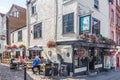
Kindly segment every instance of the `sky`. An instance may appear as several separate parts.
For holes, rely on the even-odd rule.
[[[4,13],[4,14],[8,12],[12,5],[13,4],[19,5],[20,6],[26,8],[26,0],[0,0],[0,13]]]

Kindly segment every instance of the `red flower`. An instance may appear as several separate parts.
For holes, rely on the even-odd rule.
[[[7,46],[6,49],[12,49],[12,47],[11,46]]]

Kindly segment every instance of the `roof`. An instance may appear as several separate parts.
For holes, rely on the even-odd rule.
[[[22,7],[15,4],[14,3],[7,14],[9,14],[13,8],[14,7],[19,10],[22,11],[26,11],[26,9]]]
[[[1,13],[0,14],[2,17],[6,14]]]
[[[22,26],[11,31],[9,32],[12,33],[23,28],[28,27],[25,25],[23,26]]]

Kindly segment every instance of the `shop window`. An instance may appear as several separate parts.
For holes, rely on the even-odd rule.
[[[36,0],[32,3],[31,12],[32,15],[36,14]]]
[[[94,18],[92,18],[92,33],[95,34],[100,34],[100,21]]]
[[[102,53],[100,52],[103,52],[99,49],[95,49],[94,54],[94,58],[95,64],[102,64]]]
[[[63,16],[63,34],[67,33],[74,32],[74,13],[69,13],[71,14],[67,14]]]
[[[94,8],[98,9],[99,7],[99,0],[94,0]]]
[[[79,49],[75,51],[74,56],[74,64],[76,68],[81,67],[85,67],[87,65],[87,61],[85,59],[86,54],[85,49],[83,49],[77,48]]]
[[[18,42],[22,41],[22,30],[20,31],[18,31]]]
[[[35,25],[34,26],[34,39],[37,38],[43,37],[42,36],[42,23],[40,23]]]
[[[22,30],[20,31],[18,31],[18,41],[22,41]]]

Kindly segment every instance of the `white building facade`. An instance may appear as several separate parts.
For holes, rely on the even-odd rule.
[[[101,34],[106,37],[109,38],[110,38],[109,15],[109,2],[106,0],[28,0],[27,5],[27,12],[28,16],[27,17],[28,35],[28,47],[30,47],[39,46],[43,48],[43,51],[46,55],[48,52],[48,55],[50,50],[53,54],[56,53],[60,54],[66,63],[70,66],[72,66],[68,69],[71,71],[73,71],[73,73],[81,72],[88,69],[86,68],[88,67],[81,67],[83,68],[72,70],[76,67],[73,65],[76,61],[75,65],[77,64],[77,60],[75,61],[74,59],[76,58],[73,58],[74,52],[73,54],[75,48],[71,48],[74,46],[70,45],[63,45],[65,42],[61,45],[56,47],[57,48],[48,48],[47,44],[49,40],[52,40],[56,42],[66,41],[70,41],[79,40],[78,37],[79,39],[80,34],[86,33],[91,34]],[[90,53],[86,51],[85,51],[86,54]],[[103,64],[100,64],[100,68],[101,66]],[[93,66],[96,68],[97,68],[97,66]],[[88,51],[92,51],[92,49]],[[85,27],[86,25],[86,29]]]

